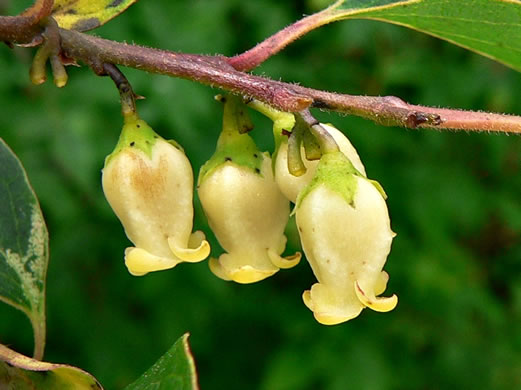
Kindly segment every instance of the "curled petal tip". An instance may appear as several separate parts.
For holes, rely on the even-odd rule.
[[[183,261],[192,263],[201,261],[208,257],[210,253],[210,245],[205,239],[204,233],[198,231],[191,234],[188,245],[188,248],[179,247],[175,242],[175,240],[171,237],[168,238],[168,244],[170,248],[174,255]]]
[[[305,290],[302,296],[302,298],[304,303],[309,309],[313,311],[313,302],[311,298],[311,291],[309,290]]]
[[[221,279],[225,280],[226,281],[230,281],[231,279],[228,275],[227,273],[220,263],[218,259],[212,258],[210,258],[209,263],[209,267],[212,273]]]
[[[389,278],[388,272],[382,271],[377,279],[374,290],[375,294],[375,295],[379,295],[383,293],[386,289]]]
[[[273,265],[281,269],[288,269],[293,267],[297,265],[300,261],[301,257],[301,253],[297,252],[290,256],[283,257],[277,254],[277,253],[270,249],[268,252],[268,256]]]
[[[125,264],[129,272],[130,273],[135,276],[142,276],[150,272],[168,269],[175,267],[179,262],[172,259],[153,255],[141,248],[130,247],[125,250]]]
[[[396,306],[398,301],[398,297],[394,294],[390,297],[381,297],[369,298],[360,286],[356,280],[355,282],[355,291],[358,298],[362,304],[366,306],[375,311],[382,312],[387,312],[393,310]]]

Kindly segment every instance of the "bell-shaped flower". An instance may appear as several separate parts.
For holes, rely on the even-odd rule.
[[[281,142],[276,156],[275,165],[275,179],[281,190],[289,200],[295,203],[298,195],[303,188],[308,185],[314,176],[315,171],[318,164],[318,160],[308,160],[305,156],[304,146],[301,146],[301,150],[302,160],[307,171],[302,176],[295,176],[291,174],[288,168],[288,144],[286,136],[286,140]],[[366,176],[365,169],[356,150],[346,136],[342,132],[331,125],[327,124],[320,124],[333,138],[337,144],[340,150],[352,163],[355,168],[364,176]]]
[[[125,249],[125,263],[130,273],[139,276],[154,271],[169,269],[181,262],[198,262],[209,256],[210,248],[203,233],[199,231],[192,234],[193,214],[193,172],[189,161],[179,145],[172,141],[167,141],[160,137],[142,120],[133,115],[125,118],[125,124],[115,150],[106,160],[102,178],[103,190],[109,203],[121,222],[129,239],[136,246]]]
[[[304,252],[318,281],[310,290],[304,292],[303,297],[304,303],[312,310],[317,321],[323,324],[332,325],[357,317],[365,306],[377,311],[386,312],[392,310],[397,304],[396,294],[388,298],[377,296],[385,291],[389,275],[382,269],[389,253],[394,234],[391,229],[383,190],[378,183],[364,178],[342,152],[324,153],[317,167],[315,176],[308,186],[299,194],[296,207],[296,220]]]
[[[289,268],[294,266],[300,261],[300,253],[286,258],[281,256],[285,248],[286,238],[283,233],[289,217],[289,201],[283,196],[273,178],[270,156],[260,152],[249,135],[239,133],[245,126],[246,117],[243,104],[236,98],[230,95],[226,99],[224,111],[223,129],[219,138],[215,154],[202,168],[199,176],[198,193],[210,226],[221,246],[227,253],[222,254],[219,259],[211,258],[209,264],[211,271],[220,278],[241,283],[253,283],[271,276],[281,268]]]

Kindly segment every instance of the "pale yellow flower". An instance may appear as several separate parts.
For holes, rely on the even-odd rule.
[[[322,155],[315,178],[301,193],[297,201],[296,220],[304,252],[318,281],[312,288],[303,294],[304,303],[312,310],[315,317],[320,323],[328,325],[340,323],[356,317],[366,307],[383,312],[392,310],[398,304],[396,295],[386,298],[377,297],[385,290],[389,275],[382,270],[390,250],[393,237],[387,208],[381,188],[375,183],[359,175],[341,152]]]
[[[317,160],[311,161],[305,158],[305,153],[303,145],[301,148],[301,153],[303,162],[307,172],[300,176],[295,176],[290,173],[288,169],[288,142],[285,141],[280,143],[275,163],[275,179],[284,195],[295,204],[299,192],[307,185],[308,185],[314,176],[316,168],[318,164]],[[351,162],[358,171],[364,176],[366,176],[365,169],[356,150],[346,136],[342,132],[331,125],[327,124],[320,124],[334,139],[340,150]]]
[[[116,149],[107,159],[103,172],[102,184],[106,198],[121,222],[129,239],[136,246],[125,249],[125,263],[130,273],[137,276],[143,275],[149,272],[172,268],[181,262],[199,262],[209,255],[210,248],[202,232],[192,233],[193,215],[193,172],[189,161],[179,146],[160,137],[142,120],[128,118]]]
[[[225,280],[232,280],[239,283],[253,283],[271,276],[281,268],[289,268],[294,266],[300,261],[300,253],[286,258],[281,256],[285,248],[286,238],[283,233],[289,217],[289,202],[280,191],[273,178],[271,160],[268,154],[260,152],[249,135],[240,133],[241,128],[249,128],[248,120],[242,102],[237,98],[230,96],[225,99],[223,127],[214,155],[202,168],[199,176],[198,193],[210,226],[222,247],[226,252],[217,259],[211,258],[209,264],[213,273]]]

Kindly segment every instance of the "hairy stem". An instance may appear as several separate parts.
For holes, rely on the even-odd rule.
[[[521,133],[521,117],[489,113],[435,108],[411,105],[396,97],[381,97],[357,96],[327,92],[273,80],[249,74],[237,69],[246,69],[281,50],[285,45],[319,25],[328,8],[324,11],[310,16],[278,33],[244,55],[233,58],[179,53],[116,42],[65,29],[57,29],[60,39],[62,56],[71,62],[77,60],[85,62],[99,75],[105,74],[105,64],[121,65],[160,74],[187,79],[259,100],[281,111],[297,113],[312,107],[360,116],[386,126],[400,126],[408,128],[424,128],[451,129],[473,131],[490,131],[510,133]],[[52,0],[38,0],[27,16],[22,15],[14,18],[23,18],[30,17],[32,22],[25,25],[27,30],[20,29],[21,21],[14,27],[8,23],[7,17],[0,17],[0,40],[8,38],[14,43],[26,43],[34,38],[41,37],[41,19],[52,6]],[[47,23],[48,30],[53,23]]]
[[[251,49],[241,54],[235,56],[228,59],[228,63],[238,70],[243,71],[248,71],[256,67],[269,58],[282,50],[289,44],[311,31],[318,28],[331,21],[328,16],[331,7],[322,11],[303,18],[271,36]]]
[[[34,5],[18,16],[0,16],[0,41],[9,42],[15,42],[19,44],[28,44],[32,43],[42,29],[39,25],[40,21],[41,21],[48,17],[51,13],[54,2],[53,0],[36,0]]]
[[[386,126],[400,126],[410,128],[427,128],[505,132],[510,133],[521,133],[521,117],[479,112],[433,108],[408,104],[396,97],[376,97],[339,94],[317,90],[253,75],[238,71],[229,64],[226,57],[185,54],[115,42],[72,31],[60,29],[63,50],[67,56],[88,63],[98,74],[103,74],[103,63],[114,63],[147,71],[191,80],[257,99],[282,111],[291,112],[299,112],[309,107],[313,107],[360,116]]]
[[[136,100],[136,96],[130,84],[125,76],[116,66],[112,64],[106,63],[103,67],[105,74],[109,76],[115,84],[117,88],[120,95],[120,98],[122,114],[125,119],[130,118],[134,119],[137,118],[137,113],[135,101]]]

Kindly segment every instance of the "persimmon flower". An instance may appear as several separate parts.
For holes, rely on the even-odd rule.
[[[391,310],[397,305],[397,296],[385,297],[377,297],[385,290],[389,275],[382,270],[390,250],[393,237],[383,191],[379,184],[360,175],[342,152],[323,154],[317,167],[315,176],[308,186],[299,194],[296,209],[296,220],[304,252],[318,281],[303,296],[304,303],[313,313],[318,322],[328,325],[337,324],[357,317],[365,306],[375,311],[386,312]]]
[[[300,176],[295,176],[290,173],[288,169],[288,143],[286,137],[286,141],[281,142],[276,156],[275,165],[275,179],[284,195],[291,201],[295,203],[298,195],[303,188],[311,181],[314,176],[316,168],[318,164],[318,160],[308,160],[305,156],[304,148],[302,145],[302,159],[307,172]],[[366,177],[366,172],[364,167],[356,150],[346,136],[342,132],[331,125],[327,124],[320,124],[333,138],[337,144],[341,152],[348,158],[359,173]]]
[[[109,203],[121,222],[129,239],[136,246],[127,248],[125,252],[125,263],[130,273],[136,276],[144,275],[149,272],[172,268],[181,262],[199,262],[209,255],[210,247],[203,233],[199,231],[192,234],[193,214],[193,172],[189,161],[183,151],[175,142],[162,139],[142,120],[130,116],[126,121],[117,146],[113,153],[107,157],[103,171],[102,182],[105,195]]]
[[[210,226],[222,247],[226,252],[217,259],[211,258],[209,264],[211,271],[220,278],[241,283],[253,283],[269,277],[281,269],[295,266],[300,261],[300,253],[289,257],[282,257],[286,242],[284,232],[289,216],[289,202],[280,191],[274,180],[269,155],[259,151],[250,136],[239,132],[246,117],[242,103],[232,96],[226,98],[222,132],[220,136],[215,154],[202,168],[199,176],[198,193]]]

